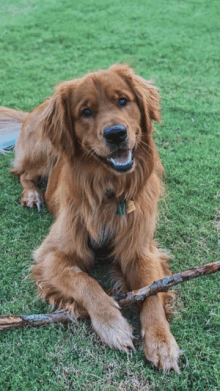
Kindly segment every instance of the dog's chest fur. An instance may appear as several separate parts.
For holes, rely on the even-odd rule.
[[[110,241],[112,242],[116,236],[120,233],[121,229],[126,230],[127,226],[127,215],[120,215],[116,213],[118,202],[113,196],[111,197],[108,196],[108,198],[105,198],[101,204],[94,210],[92,222],[91,227],[93,229],[88,229],[89,233],[89,241],[92,248],[96,249],[108,245]]]
[[[103,224],[100,229],[98,241],[91,236],[89,236],[89,241],[92,248],[95,249],[100,248],[108,244],[112,238],[113,238],[114,234],[108,224]]]

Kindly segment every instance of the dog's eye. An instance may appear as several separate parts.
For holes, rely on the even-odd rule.
[[[89,118],[93,116],[93,112],[88,108],[84,109],[81,115],[83,118]]]
[[[120,98],[118,102],[118,106],[121,107],[125,107],[129,102],[129,100],[125,98]]]

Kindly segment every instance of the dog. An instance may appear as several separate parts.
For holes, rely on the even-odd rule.
[[[73,318],[90,316],[93,327],[104,343],[123,351],[133,348],[131,327],[121,313],[118,305],[88,273],[94,264],[94,249],[106,245],[109,250],[117,281],[122,290],[137,290],[170,274],[167,255],[157,247],[154,238],[156,224],[157,204],[161,193],[163,169],[153,138],[153,121],[160,121],[159,93],[152,83],[140,77],[127,65],[116,64],[107,69],[87,74],[83,77],[59,84],[54,94],[42,104],[29,113],[20,112],[2,107],[0,111],[1,122],[21,128],[15,149],[14,168],[10,171],[19,178],[23,189],[20,202],[23,206],[40,208],[44,200],[55,219],[48,236],[34,253],[35,264],[32,269],[32,276],[36,284],[39,295],[51,305],[67,310]],[[140,309],[141,332],[146,358],[157,367],[167,371],[173,369],[179,372],[178,361],[180,350],[171,332],[167,318],[170,312],[171,292],[159,293],[144,300]],[[48,180],[44,198],[38,186],[38,181],[44,177]]]

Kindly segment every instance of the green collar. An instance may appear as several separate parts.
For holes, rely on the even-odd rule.
[[[115,213],[119,215],[125,215],[126,213],[126,199],[122,199],[117,206],[116,209]]]

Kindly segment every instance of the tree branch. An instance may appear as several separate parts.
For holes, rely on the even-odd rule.
[[[21,327],[30,327],[45,325],[49,323],[66,323],[70,321],[70,317],[68,313],[64,311],[59,311],[61,312],[56,312],[49,314],[44,314],[26,315],[16,316],[12,315],[8,316],[0,316],[0,330],[3,330],[8,329],[14,327],[16,328]]]
[[[118,302],[120,306],[130,305],[136,302],[142,301],[146,298],[153,295],[157,294],[159,292],[164,292],[168,291],[171,287],[189,280],[195,278],[205,275],[207,275],[218,272],[220,269],[220,260],[215,262],[195,267],[186,271],[180,272],[156,281],[151,285],[131,292],[114,297],[114,299]],[[49,323],[66,323],[71,320],[70,316],[66,311],[62,311],[49,314],[30,315],[14,316],[0,316],[0,330],[4,330],[13,327],[36,326],[45,325]]]
[[[220,260],[215,262],[203,265],[197,266],[192,269],[177,273],[159,280],[155,281],[152,285],[141,288],[141,289],[123,294],[115,298],[118,302],[120,306],[129,305],[138,301],[142,301],[146,298],[153,295],[157,294],[159,292],[167,292],[171,287],[189,280],[195,278],[205,275],[208,275],[216,272],[220,270]]]

